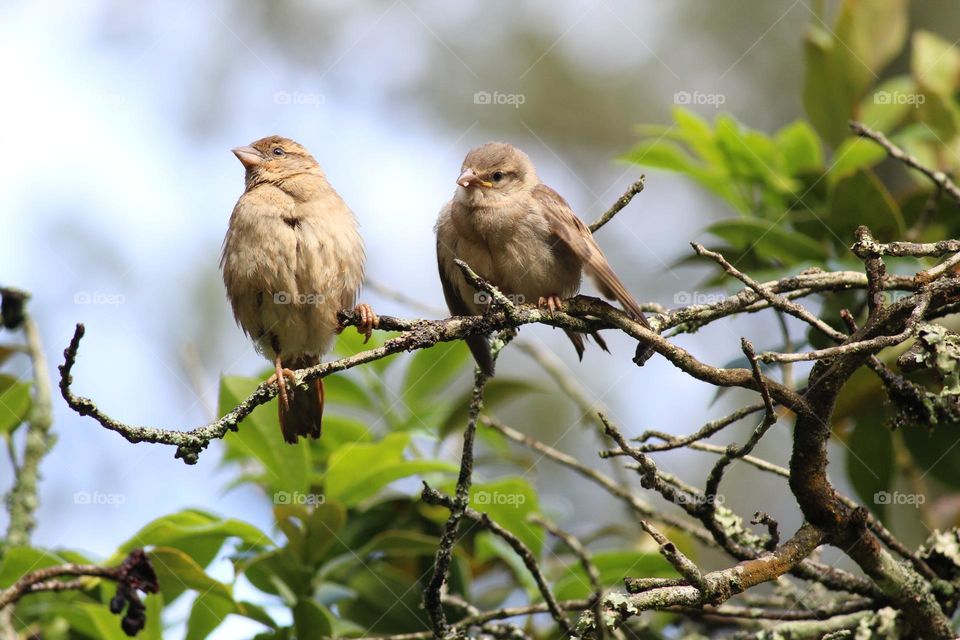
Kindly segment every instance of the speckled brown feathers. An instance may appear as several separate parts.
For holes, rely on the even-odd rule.
[[[245,190],[232,212],[220,262],[226,289],[237,322],[261,352],[274,363],[280,392],[280,418],[285,440],[295,443],[300,435],[320,436],[323,394],[321,379],[309,384],[307,389],[296,387],[287,393],[289,370],[315,364],[329,351],[338,330],[337,311],[353,307],[364,273],[364,249],[355,216],[328,182],[319,165],[302,146],[286,138],[272,136],[233,150],[246,169]]]
[[[560,195],[540,181],[528,156],[510,144],[493,142],[470,151],[464,160],[454,196],[441,211],[436,225],[438,264],[445,297],[451,312],[459,315],[483,313],[485,302],[465,280],[454,262],[454,258],[463,259],[478,273],[518,303],[535,303],[554,308],[560,300],[578,293],[584,271],[595,281],[602,294],[617,301],[641,322],[647,324],[640,307],[610,266],[589,230]],[[490,375],[492,368],[487,342],[478,337],[468,343],[480,367]],[[584,349],[582,334],[567,333],[581,357]],[[595,335],[603,349],[605,344]]]

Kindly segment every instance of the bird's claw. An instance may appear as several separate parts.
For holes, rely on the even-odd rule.
[[[279,391],[279,401],[285,413],[289,409],[291,396],[288,392],[286,383],[289,379],[291,386],[296,386],[297,382],[296,373],[292,370],[284,367],[283,368],[278,359],[275,365],[276,369],[275,373],[265,382],[268,384],[277,384]]]
[[[554,295],[545,296],[541,296],[538,301],[538,307],[542,309],[546,307],[552,317],[557,310],[563,310],[563,303],[561,297]]]
[[[376,315],[371,306],[361,303],[356,306],[354,310],[354,314],[359,317],[357,324],[357,329],[359,333],[365,336],[364,345],[368,342],[372,335],[372,330],[379,327],[379,317]]]

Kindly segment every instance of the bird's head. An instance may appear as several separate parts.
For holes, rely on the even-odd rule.
[[[319,165],[306,149],[295,141],[279,136],[273,135],[258,140],[249,145],[231,149],[246,169],[246,179],[247,187],[261,183],[274,183],[279,184],[295,176],[303,174],[315,174],[322,175]]]
[[[458,186],[455,198],[466,204],[490,206],[519,193],[528,192],[536,186],[539,181],[532,163],[524,152],[507,143],[490,142],[470,151],[464,160],[460,174],[456,181]]]

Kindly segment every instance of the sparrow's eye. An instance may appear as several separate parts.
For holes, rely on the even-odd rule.
[[[504,177],[504,172],[500,171],[497,171],[492,174],[492,179],[494,182],[498,182],[502,180]]]
[[[281,156],[285,155],[285,153],[283,149],[279,147],[275,147],[274,149],[273,147],[272,153],[276,156]]]

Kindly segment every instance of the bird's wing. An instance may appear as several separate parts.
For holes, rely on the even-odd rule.
[[[540,183],[535,189],[533,194],[549,224],[550,232],[582,261],[585,271],[595,282],[603,295],[615,299],[631,314],[644,325],[649,326],[644,315],[637,302],[614,272],[589,229],[573,212],[568,203],[551,188]]]
[[[452,247],[456,244],[445,237],[451,233],[455,233],[448,220],[450,204],[442,211],[436,228],[437,236],[437,253],[439,274],[446,303],[452,315],[461,316],[472,316],[474,312],[462,297],[461,290],[454,279],[463,277],[457,274],[458,268],[453,262],[454,256]],[[474,335],[466,338],[465,340],[481,370],[488,376],[494,375],[494,365],[487,337],[479,335]]]

